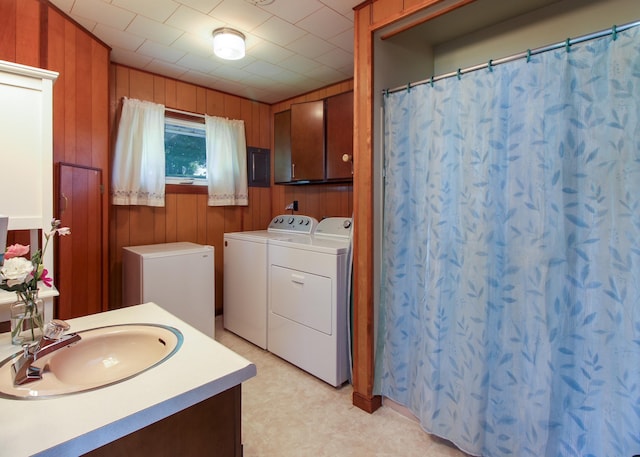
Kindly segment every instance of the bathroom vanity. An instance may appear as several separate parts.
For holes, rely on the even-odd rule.
[[[19,400],[0,397],[0,439],[3,455],[73,456],[140,455],[168,456],[183,455],[242,456],[241,429],[241,383],[256,375],[255,365],[195,329],[153,303],[130,307],[68,320],[72,332],[117,324],[140,323],[160,324],[177,328],[184,335],[182,345],[176,353],[162,363],[128,380],[91,391],[49,398]],[[10,344],[10,334],[0,334],[0,359],[4,360],[21,349]]]

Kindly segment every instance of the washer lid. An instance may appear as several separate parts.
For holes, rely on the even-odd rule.
[[[277,234],[269,232],[266,230],[258,230],[254,231],[232,232],[223,234],[225,239],[232,239],[248,241],[265,244],[269,239],[273,238]]]

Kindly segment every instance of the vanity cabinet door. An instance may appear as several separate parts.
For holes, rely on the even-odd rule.
[[[287,110],[274,114],[274,183],[287,183],[291,181],[291,111]]]
[[[353,174],[353,92],[347,92],[326,99],[326,179],[330,180],[335,179],[351,179]],[[348,155],[348,161],[343,160],[344,155]]]
[[[325,134],[324,123],[324,99],[312,102],[300,103],[291,105],[291,181],[323,180],[325,178],[324,143]]]

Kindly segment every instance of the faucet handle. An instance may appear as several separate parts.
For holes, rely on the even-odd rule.
[[[70,326],[66,321],[55,319],[46,324],[44,331],[44,337],[51,340],[59,340],[64,332],[70,330]]]

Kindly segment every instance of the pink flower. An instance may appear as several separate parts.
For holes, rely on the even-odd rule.
[[[5,260],[26,255],[30,252],[30,245],[25,246],[20,244],[15,244],[8,247],[4,255]]]
[[[43,269],[40,279],[47,287],[52,287],[53,281],[51,277],[48,277],[48,271],[47,269]]]

